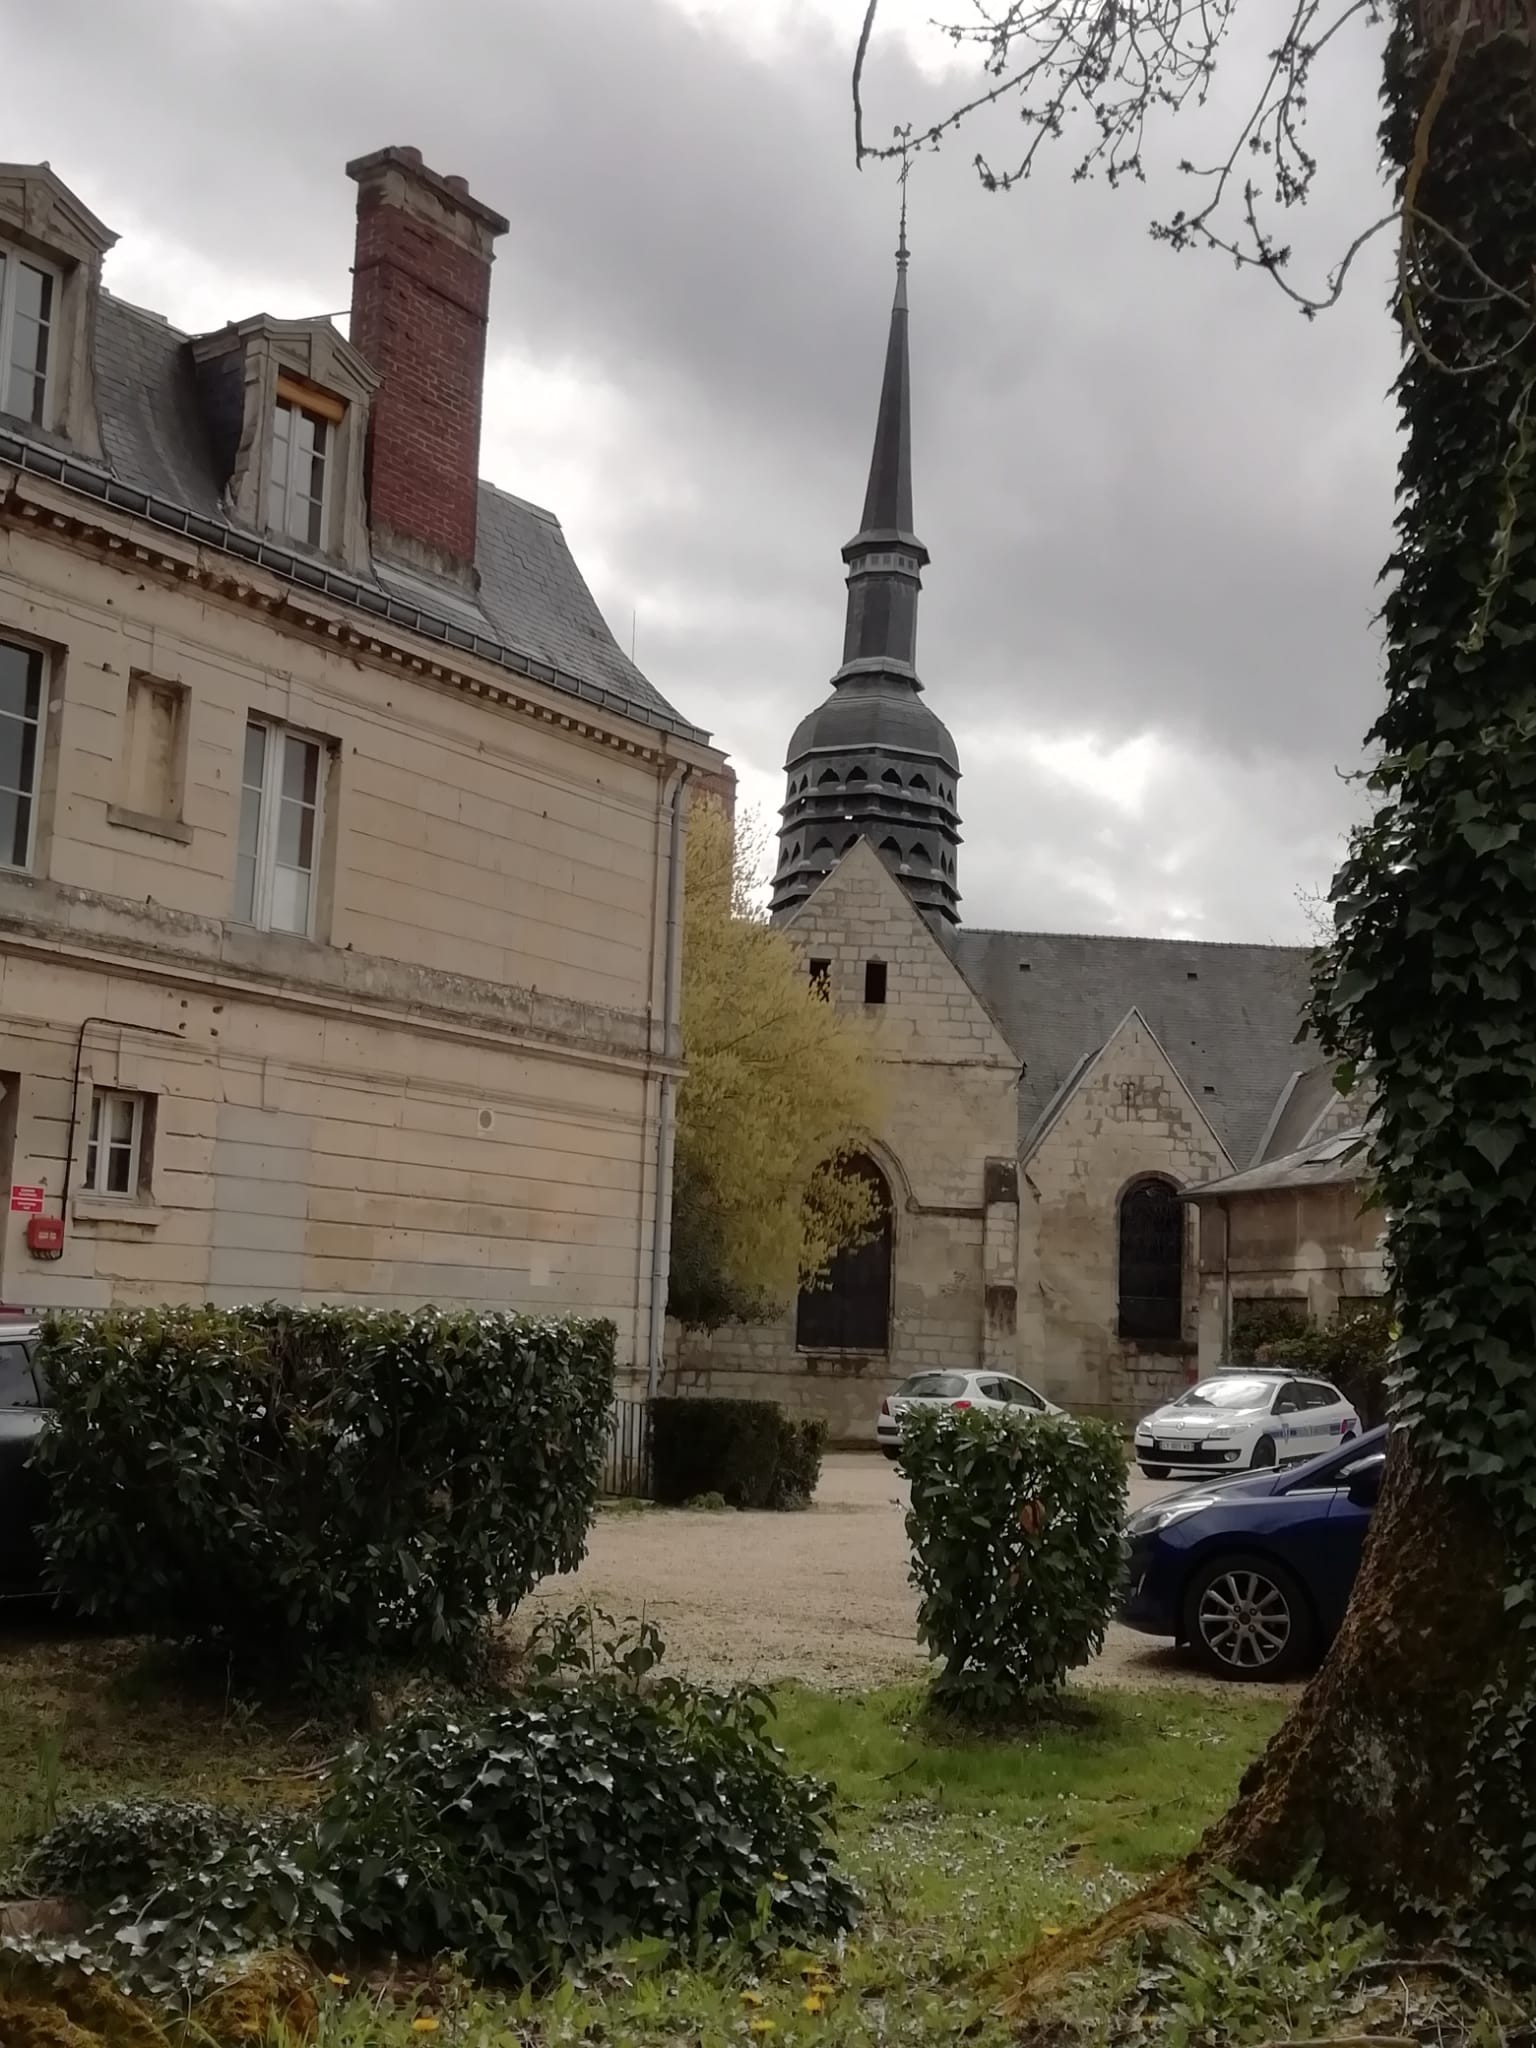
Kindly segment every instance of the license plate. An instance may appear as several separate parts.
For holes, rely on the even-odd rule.
[[[1166,1441],[1158,1440],[1155,1445],[1156,1450],[1163,1453],[1176,1454],[1185,1449],[1192,1448],[1184,1441]]]

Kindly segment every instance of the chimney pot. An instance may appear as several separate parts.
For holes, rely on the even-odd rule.
[[[468,181],[463,176],[455,174],[445,176],[444,181],[445,185],[459,196],[466,198],[470,197]]]

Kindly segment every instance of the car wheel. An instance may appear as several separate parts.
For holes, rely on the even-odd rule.
[[[1156,1481],[1165,1481],[1171,1477],[1171,1467],[1159,1465],[1142,1464],[1140,1469],[1146,1478]]]
[[[1250,1463],[1250,1470],[1261,1470],[1273,1468],[1277,1462],[1277,1447],[1274,1439],[1267,1435],[1260,1438],[1254,1449]]]
[[[1184,1632],[1191,1651],[1204,1668],[1221,1677],[1245,1681],[1276,1680],[1291,1675],[1311,1658],[1316,1634],[1312,1613],[1299,1583],[1283,1566],[1257,1555],[1237,1554],[1210,1560],[1194,1576],[1185,1599]]]

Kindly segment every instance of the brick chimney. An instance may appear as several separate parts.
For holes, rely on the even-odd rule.
[[[464,179],[432,172],[415,148],[393,146],[356,159],[345,167],[358,186],[350,339],[383,379],[372,403],[367,468],[372,546],[381,555],[474,585],[478,472],[487,314],[494,240],[508,229],[507,220],[473,198]]]

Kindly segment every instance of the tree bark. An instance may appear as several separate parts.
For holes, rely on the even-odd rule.
[[[1285,1884],[1314,1856],[1326,1874],[1344,1882],[1356,1909],[1414,1935],[1480,1898],[1485,1888],[1487,1824],[1463,1775],[1475,1747],[1481,1700],[1489,1688],[1513,1707],[1524,1683],[1514,1627],[1502,1604],[1507,1571],[1506,1544],[1487,1503],[1468,1488],[1451,1485],[1402,1441],[1395,1447],[1346,1622],[1324,1666],[1241,1786],[1236,1804],[1203,1841],[1197,1859],[1262,1883]]]
[[[1201,1849],[1201,1858],[1263,1881],[1286,1882],[1314,1855],[1361,1909],[1407,1931],[1475,1922],[1504,1929],[1536,1918],[1536,1627],[1536,1523],[1536,954],[1536,340],[1536,36],[1528,0],[1401,0],[1385,67],[1382,141],[1405,207],[1405,252],[1398,308],[1407,350],[1397,393],[1404,423],[1397,539],[1386,606],[1388,703],[1377,726],[1379,811],[1353,845],[1333,891],[1339,930],[1317,1003],[1325,1037],[1368,1061],[1379,1091],[1376,1165],[1403,1328],[1400,1431],[1345,1626],[1324,1667]]]

